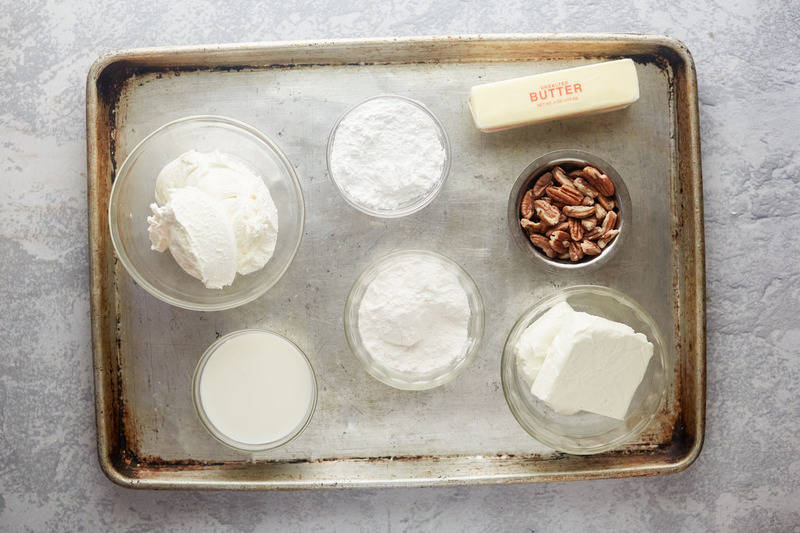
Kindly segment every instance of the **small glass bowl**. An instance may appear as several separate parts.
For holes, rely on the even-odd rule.
[[[484,308],[482,298],[474,281],[465,270],[452,260],[437,253],[420,250],[408,250],[391,253],[370,264],[357,278],[347,298],[344,313],[344,326],[346,338],[351,351],[361,361],[368,373],[378,380],[397,389],[408,390],[421,390],[430,389],[444,384],[452,380],[476,356],[484,331]],[[373,358],[364,345],[359,330],[359,309],[364,295],[370,283],[383,271],[402,259],[414,258],[432,262],[454,274],[467,295],[470,311],[467,340],[463,348],[461,357],[454,359],[449,366],[426,373],[417,373],[401,372],[381,364]]]
[[[637,303],[619,291],[601,286],[582,285],[563,289],[551,296],[540,301],[522,315],[509,334],[504,348],[501,365],[501,377],[504,394],[511,412],[523,428],[537,440],[556,450],[572,454],[588,455],[608,451],[638,437],[657,413],[665,400],[670,381],[671,358],[666,349],[659,328],[647,312]],[[516,346],[524,330],[554,305],[564,300],[575,309],[626,324],[637,332],[645,334],[654,347],[654,352],[641,383],[636,392],[624,421],[582,411],[571,415],[558,414],[530,392],[531,385],[519,370]]]
[[[190,116],[165,124],[147,136],[132,150],[119,169],[113,183],[109,203],[109,224],[112,242],[119,260],[136,283],[158,299],[181,308],[206,311],[229,309],[250,302],[263,294],[279,280],[291,264],[301,241],[304,223],[304,202],[299,182],[291,163],[273,141],[253,127],[233,119],[219,116]],[[278,211],[279,230],[274,254],[262,269],[244,276],[237,274],[232,285],[219,289],[208,289],[198,280],[183,271],[168,252],[161,253],[151,250],[147,219],[151,212],[149,205],[155,201],[154,190],[158,174],[166,164],[189,150],[205,152],[216,150],[229,154],[239,160],[264,180]]]
[[[421,102],[402,96],[390,94],[380,94],[364,100],[345,111],[335,122],[328,139],[326,157],[328,174],[345,201],[354,208],[368,215],[381,218],[397,218],[409,215],[421,210],[431,203],[439,194],[449,173],[451,164],[451,149],[449,139],[443,126],[437,117]],[[398,99],[416,106],[429,116],[436,125],[439,138],[445,151],[445,159],[441,176],[435,185],[423,195],[413,199],[393,209],[377,209],[361,204],[355,199],[350,196],[337,180],[331,166],[331,155],[336,134],[340,124],[349,114],[362,105],[376,99]]]
[[[550,271],[585,269],[593,269],[605,264],[622,248],[633,223],[633,216],[630,195],[622,176],[607,162],[598,156],[586,151],[571,149],[563,149],[547,153],[538,158],[525,168],[512,187],[508,204],[508,225],[513,239],[522,250],[534,261],[539,262]],[[520,208],[523,196],[532,186],[535,179],[554,166],[561,165],[568,171],[577,168],[586,166],[587,164],[595,167],[610,177],[615,187],[615,199],[618,206],[618,220],[616,228],[620,231],[616,238],[609,243],[598,256],[591,257],[587,256],[579,262],[547,257],[543,252],[532,244],[526,230],[520,226]]]
[[[240,452],[261,452],[271,450],[284,445],[295,439],[308,425],[316,408],[318,392],[316,378],[313,368],[305,353],[295,344],[287,338],[274,332],[260,329],[245,329],[230,333],[219,338],[207,348],[196,365],[192,381],[192,398],[195,410],[203,426],[217,441],[230,448]],[[260,333],[272,335],[281,339],[292,345],[307,363],[311,377],[312,393],[312,398],[306,414],[292,431],[283,437],[274,441],[256,444],[245,443],[234,440],[218,429],[211,421],[206,413],[202,403],[200,388],[202,374],[207,363],[218,348],[231,339],[241,335],[250,333]]]

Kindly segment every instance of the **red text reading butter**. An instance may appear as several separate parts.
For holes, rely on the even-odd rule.
[[[559,83],[549,84],[540,88],[538,91],[529,92],[530,101],[535,102],[552,98],[580,93],[582,93],[582,88],[580,83],[567,84],[566,82],[561,82]]]

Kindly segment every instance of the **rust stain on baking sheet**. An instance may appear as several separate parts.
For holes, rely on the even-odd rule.
[[[309,465],[331,463],[412,463],[417,462],[436,463],[451,459],[457,459],[462,456],[413,455],[401,456],[394,455],[333,458],[264,460],[250,461],[206,461],[185,459],[171,460],[150,456],[139,457],[129,451],[125,451],[120,456],[124,466],[133,477],[147,476],[150,471],[162,471],[177,470],[181,471],[226,468],[242,468],[249,464],[272,465],[287,465],[304,464]],[[644,464],[650,462],[653,455],[661,455],[673,459],[680,458],[681,450],[676,448],[672,440],[655,444],[640,444],[634,449],[615,450],[592,456],[576,456],[558,452],[547,455],[535,454],[498,454],[481,458],[486,462],[509,461],[525,462],[530,461],[546,461],[550,462],[565,461],[587,461],[596,462],[616,458],[623,458]]]
[[[128,79],[134,75],[136,69],[125,61],[120,61],[107,66],[102,72],[96,83],[98,97],[103,101],[107,110],[106,122],[109,133],[109,158],[112,169],[111,180],[113,183],[117,168],[116,158],[117,142],[117,104],[121,96],[123,88]]]

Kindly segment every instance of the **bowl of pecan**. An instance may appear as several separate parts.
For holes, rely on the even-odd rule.
[[[521,174],[512,188],[508,208],[508,222],[512,236],[522,250],[534,260],[555,268],[581,268],[600,265],[608,261],[621,245],[632,220],[630,196],[624,182],[618,172],[608,163],[594,154],[578,150],[557,150],[544,155],[532,162]]]

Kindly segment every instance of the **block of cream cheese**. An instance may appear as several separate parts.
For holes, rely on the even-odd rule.
[[[641,382],[653,353],[653,346],[642,333],[637,333],[627,325],[582,312],[574,312],[563,323],[548,349],[545,359],[531,388],[532,394],[545,402],[556,411],[563,414],[572,414],[585,411],[623,420],[636,390]]]
[[[623,59],[475,86],[471,88],[469,104],[475,124],[481,131],[492,132],[536,123],[581,115],[610,111],[626,107],[639,99],[639,87],[635,63],[630,59]]]
[[[519,368],[529,383],[533,383],[545,359],[549,348],[562,326],[575,311],[567,302],[560,302],[552,307],[534,322],[527,327],[520,337],[516,347]]]

